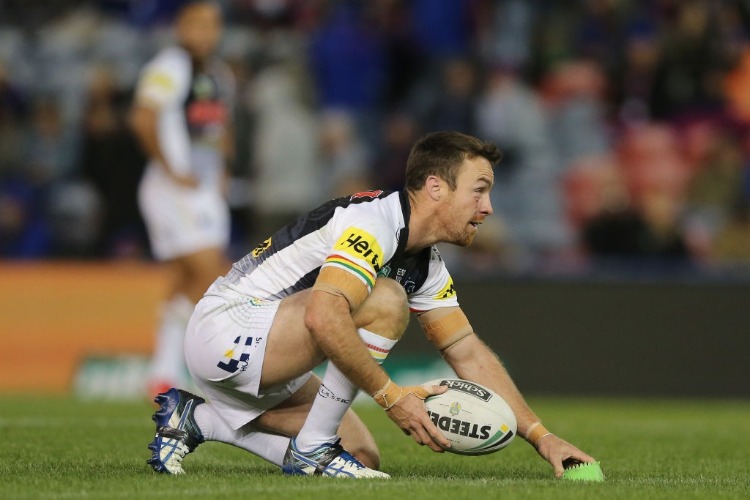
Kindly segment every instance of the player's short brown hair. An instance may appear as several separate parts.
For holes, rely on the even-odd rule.
[[[442,131],[428,134],[419,139],[412,148],[406,166],[406,179],[405,186],[407,190],[412,192],[420,190],[430,175],[435,175],[446,181],[452,190],[456,190],[456,181],[458,170],[465,158],[471,158],[481,157],[487,159],[492,166],[501,159],[502,153],[495,144],[483,141],[475,137],[455,131]]]

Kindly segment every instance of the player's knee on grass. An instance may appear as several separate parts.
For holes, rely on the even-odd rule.
[[[406,293],[399,283],[389,278],[378,278],[370,295],[356,311],[353,316],[354,321],[356,326],[390,339],[397,340],[402,336],[408,324],[409,318],[409,308]]]
[[[379,470],[380,466],[380,457],[378,447],[369,447],[363,444],[358,445],[354,445],[347,450],[364,465],[370,469]]]
[[[341,438],[341,444],[347,451],[358,459],[364,465],[372,469],[379,470],[380,464],[380,453],[374,438],[371,434],[369,430],[357,415],[350,408],[346,413],[339,429],[339,435]]]

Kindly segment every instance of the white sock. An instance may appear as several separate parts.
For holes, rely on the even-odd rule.
[[[326,443],[336,441],[339,426],[344,415],[351,404],[359,389],[356,385],[350,382],[346,376],[329,360],[322,384],[306,420],[296,440],[296,445],[299,450],[304,452],[311,451]],[[380,364],[385,360],[388,354],[397,341],[389,339],[363,329],[359,329],[359,335],[368,347],[373,358]]]
[[[150,381],[157,383],[165,383],[175,386],[185,386],[189,380],[184,358],[184,337],[188,322],[194,309],[194,304],[186,297],[182,295],[176,295],[162,305],[161,321],[157,332],[155,346],[151,362]]]
[[[280,467],[289,443],[289,438],[274,434],[259,431],[251,426],[246,426],[236,430],[231,428],[220,416],[209,403],[202,403],[195,408],[194,417],[197,424],[206,440],[227,443],[248,451]]]

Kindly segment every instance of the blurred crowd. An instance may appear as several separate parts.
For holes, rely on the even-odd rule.
[[[413,141],[427,131],[454,129],[496,142],[504,151],[492,195],[495,211],[464,258],[447,253],[465,271],[582,272],[600,263],[652,268],[709,269],[750,264],[750,4],[739,0],[222,0],[227,22],[220,55],[233,67],[239,91],[234,113],[236,146],[229,197],[234,217],[234,252],[240,256],[275,225],[334,196],[368,188],[400,189],[405,161]],[[23,1],[0,2],[0,256],[16,258],[67,257],[148,258],[148,246],[134,195],[145,162],[127,127],[127,111],[141,65],[170,40],[170,18],[180,0]]]

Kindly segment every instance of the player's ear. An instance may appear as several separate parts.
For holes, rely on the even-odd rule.
[[[430,198],[435,201],[439,201],[442,196],[443,192],[443,181],[438,177],[434,175],[429,175],[425,181],[425,189]]]

